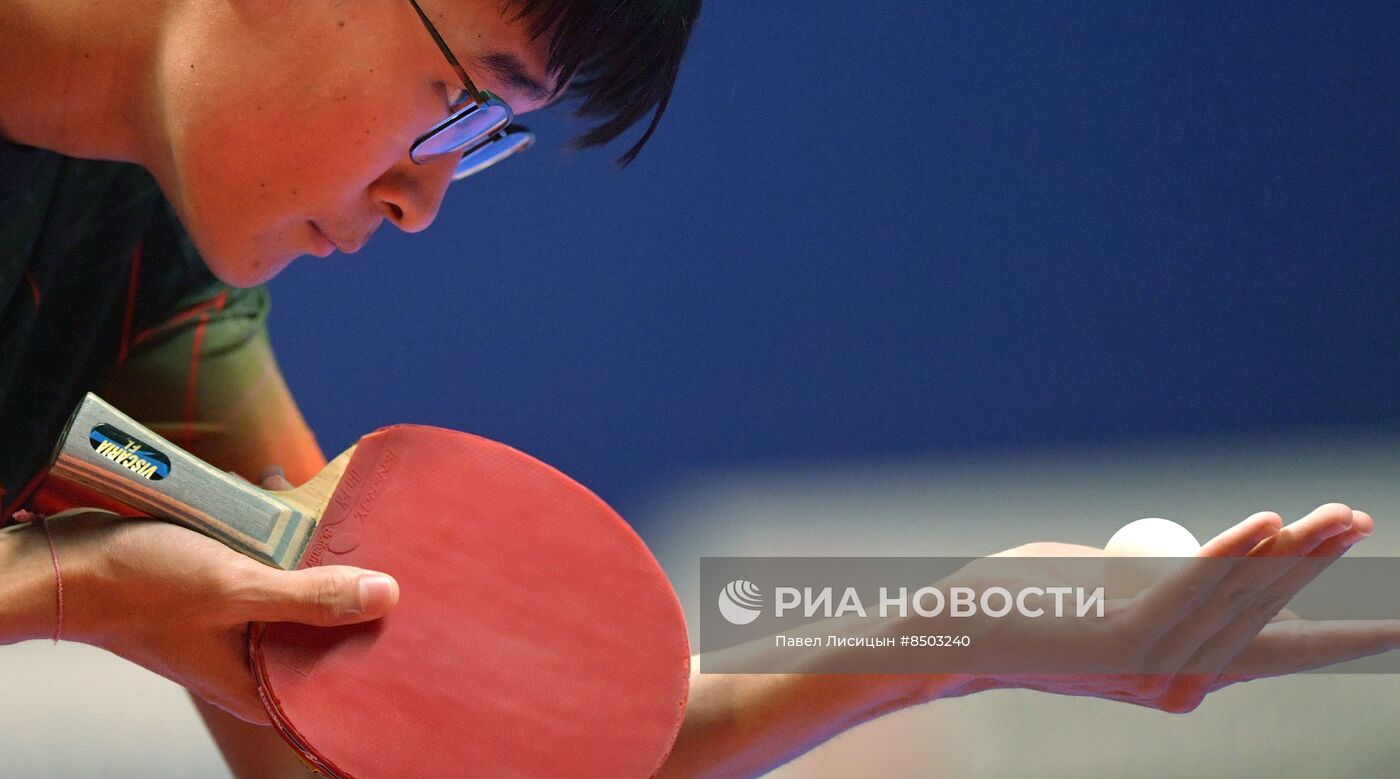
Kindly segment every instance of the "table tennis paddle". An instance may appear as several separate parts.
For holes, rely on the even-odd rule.
[[[280,735],[315,769],[337,777],[649,777],[658,770],[678,733],[687,694],[690,660],[685,624],[674,592],[657,562],[631,528],[595,495],[553,468],[500,443],[453,430],[413,425],[387,426],[365,436],[303,486],[286,492],[265,491],[196,459],[89,393],[76,410],[55,451],[50,474],[98,490],[152,516],[184,524],[266,564],[288,569],[335,563],[391,573],[400,583],[400,603],[382,620],[331,629],[276,622],[250,629],[250,661],[266,708]]]

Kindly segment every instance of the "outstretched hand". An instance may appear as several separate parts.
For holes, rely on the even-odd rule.
[[[1245,680],[1290,674],[1400,648],[1400,620],[1310,622],[1283,608],[1287,602],[1333,562],[1375,529],[1370,515],[1336,503],[1324,505],[1286,527],[1275,512],[1259,512],[1210,540],[1193,559],[1135,597],[1109,601],[1105,619],[1095,623],[1083,622],[1072,630],[1044,630],[1046,623],[1029,620],[998,623],[983,644],[1001,652],[1054,653],[1076,671],[1056,674],[995,674],[978,676],[959,688],[959,695],[993,688],[1022,688],[1116,700],[1170,712],[1194,711],[1208,693]],[[1036,577],[1077,587],[1091,583],[1079,580],[1089,568],[1067,563],[1064,558],[1104,556],[1104,551],[1095,547],[1045,542],[1023,545],[992,556],[1024,558]],[[1289,558],[1295,562],[1264,565],[1239,564],[1248,558]],[[953,578],[976,580],[978,563],[973,563]],[[1151,673],[1122,673],[1133,668],[1149,669]]]

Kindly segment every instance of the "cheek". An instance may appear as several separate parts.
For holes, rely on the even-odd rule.
[[[297,256],[312,250],[306,220],[333,220],[343,213],[361,213],[369,208],[367,189],[374,180],[405,158],[413,138],[436,118],[420,96],[415,105],[404,99],[405,91],[374,80],[348,78],[315,86],[283,62],[282,79],[254,79],[209,73],[173,92],[170,115],[180,118],[170,129],[172,164],[161,181],[207,263],[222,280],[242,286],[264,282]]]
[[[308,247],[294,228],[310,217],[315,202],[330,194],[329,182],[316,179],[317,166],[291,146],[275,147],[277,140],[254,143],[230,143],[231,134],[218,122],[210,121],[191,128],[179,148],[178,166],[182,192],[180,217],[212,271],[224,281],[241,286],[259,283],[277,272]],[[252,129],[240,122],[240,132]]]

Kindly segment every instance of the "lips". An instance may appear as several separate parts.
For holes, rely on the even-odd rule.
[[[310,221],[307,223],[312,227],[313,239],[317,245],[314,253],[318,256],[323,258],[327,257],[339,248],[337,244],[330,238],[326,234],[317,223]]]
[[[352,254],[358,252],[368,241],[377,227],[377,223],[355,240],[347,241],[333,236],[317,223],[311,222],[320,237],[325,239],[334,249],[344,254]]]

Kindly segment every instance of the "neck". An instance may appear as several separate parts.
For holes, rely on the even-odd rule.
[[[157,96],[154,75],[166,3],[162,0],[3,0],[0,4],[0,40],[7,42],[0,50],[0,138],[73,156],[147,163],[153,147]]]

